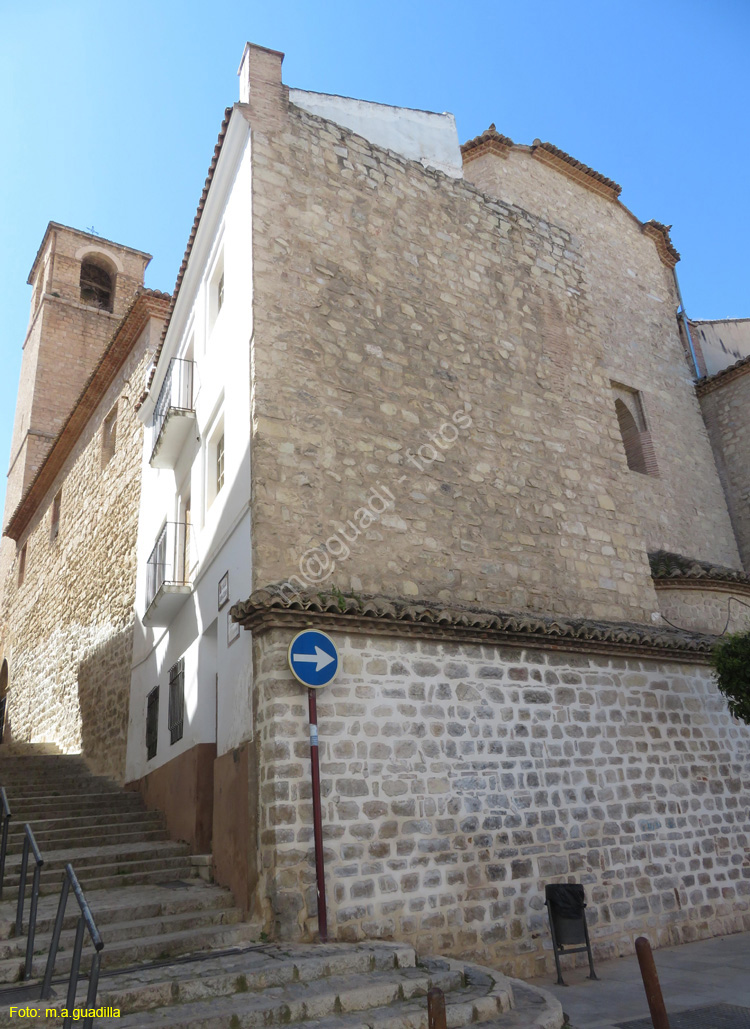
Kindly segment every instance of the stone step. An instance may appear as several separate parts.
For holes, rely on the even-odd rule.
[[[145,858],[141,860],[122,863],[113,862],[106,865],[97,865],[84,869],[79,875],[79,869],[74,866],[82,887],[87,894],[89,890],[110,889],[117,886],[131,886],[194,877],[196,873],[187,856]],[[40,877],[40,895],[60,894],[63,870],[62,864],[59,868],[43,868]],[[3,888],[3,900],[18,900],[18,882],[12,880]],[[26,895],[28,906],[32,882],[32,875],[29,874]]]
[[[188,929],[165,933],[158,933],[109,942],[105,938],[105,948],[102,954],[102,969],[111,969],[144,963],[172,959],[179,955],[228,948],[249,942],[248,937],[254,929],[247,923],[238,922],[231,924],[203,925],[198,933]],[[19,982],[23,962],[20,958],[0,960],[0,983]],[[69,974],[72,962],[72,945],[67,949],[58,951],[54,974],[56,978]],[[29,984],[42,981],[46,957],[40,955],[35,959]],[[86,936],[81,966],[85,975],[90,965],[93,950]]]
[[[84,829],[116,825],[142,824],[152,826],[163,826],[165,822],[164,817],[160,812],[143,810],[134,810],[111,814],[107,812],[87,814],[78,818],[66,816],[37,819],[30,823],[35,836],[38,831],[52,831]],[[12,820],[9,827],[9,842],[13,835],[23,835],[25,822]]]
[[[185,1003],[242,992],[258,992],[295,983],[309,983],[319,979],[375,972],[392,972],[396,969],[414,968],[415,958],[413,949],[406,945],[361,944],[356,946],[326,945],[304,948],[293,946],[284,949],[268,944],[259,944],[234,953],[172,966],[167,969],[160,967],[145,967],[135,972],[106,977],[101,982],[98,1002],[103,1005],[115,1006],[129,1013],[176,1003]]]
[[[108,954],[118,942],[158,935],[168,935],[197,930],[200,937],[206,927],[220,925],[225,926],[238,924],[241,920],[241,912],[236,908],[209,908],[197,911],[190,910],[174,914],[126,920],[110,923],[105,927],[97,921],[97,925],[105,941]],[[0,942],[0,962],[15,960],[23,962],[26,952],[27,937],[20,937]],[[72,918],[61,934],[59,951],[73,951],[78,908],[75,904],[71,908]],[[34,954],[47,956],[51,941],[51,927],[45,931],[37,931],[34,943]]]
[[[105,776],[94,776],[83,771],[61,775],[52,771],[47,775],[9,775],[5,769],[0,766],[0,785],[4,787],[10,802],[12,789],[16,797],[35,794],[39,791],[47,790],[51,795],[55,795],[68,789],[72,793],[89,788],[95,788],[105,791],[116,791],[121,789],[113,779]]]
[[[137,828],[127,825],[123,828],[116,823],[105,826],[82,828],[77,831],[72,828],[60,831],[39,831],[33,826],[34,837],[44,858],[52,851],[71,852],[74,848],[79,850],[88,846],[92,847],[117,844],[127,847],[132,844],[155,842],[169,842],[169,836],[166,830],[161,826],[153,828]],[[24,834],[18,834],[15,839],[8,838],[8,861],[12,855],[22,855]]]
[[[156,918],[188,912],[217,911],[232,908],[235,902],[229,891],[198,878],[174,881],[169,886],[156,884],[137,887],[86,891],[87,900],[97,925],[104,936],[108,925],[132,919]],[[40,897],[37,915],[37,933],[51,933],[58,908],[59,892]],[[0,904],[0,940],[9,940],[14,934],[16,906],[8,901]],[[64,925],[65,929],[74,928],[78,918],[78,906],[69,898]]]
[[[31,822],[45,818],[64,817],[76,817],[94,812],[143,810],[143,801],[139,794],[123,791],[117,792],[95,791],[53,796],[36,796],[17,804],[15,810],[11,807],[14,821]]]

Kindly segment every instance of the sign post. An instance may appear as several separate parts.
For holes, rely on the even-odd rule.
[[[326,942],[328,934],[322,829],[316,690],[330,683],[338,670],[338,654],[334,643],[326,634],[316,630],[306,630],[297,634],[290,644],[288,654],[289,667],[296,679],[307,687],[309,716],[312,793],[317,901],[319,934],[321,942]]]

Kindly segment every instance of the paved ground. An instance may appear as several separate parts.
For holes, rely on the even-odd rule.
[[[671,1029],[679,1029],[680,1024],[702,1026],[708,1029],[750,1025],[750,933],[744,933],[653,951],[667,1011],[671,1021]],[[563,975],[569,986],[558,988],[550,978],[532,980],[533,984],[549,990],[559,999],[574,1029],[610,1029],[623,1023],[649,1017],[649,1012],[637,960],[636,955],[595,965],[599,981],[587,980],[587,968],[567,969],[571,962],[563,960]],[[735,1008],[734,1012],[723,1009],[691,1018],[677,1018],[678,1013],[709,1006],[727,1005]],[[643,1026],[651,1026],[650,1019]]]

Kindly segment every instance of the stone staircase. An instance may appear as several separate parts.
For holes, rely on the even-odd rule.
[[[474,1029],[560,1029],[564,1019],[559,1003],[551,995],[488,969],[446,959],[417,959],[412,948],[403,944],[371,942],[356,944],[323,944],[302,946],[262,944],[235,949],[229,952],[107,974],[100,981],[96,1026],[124,1029],[244,1029],[293,1025],[321,1029],[428,1029],[426,994],[434,985],[444,990],[448,1029],[471,1025]],[[39,1018],[24,1018],[24,1024],[58,1026],[63,1022],[37,1003]],[[0,1012],[0,1027],[19,1024],[6,1008]],[[64,1003],[64,995],[48,1003],[59,1010]],[[84,1005],[85,987],[83,983],[76,1003]]]
[[[161,813],[146,811],[139,794],[123,790],[108,779],[92,775],[81,757],[46,753],[41,754],[32,746],[0,747],[0,785],[5,787],[13,817],[10,826],[3,895],[0,905],[0,984],[18,982],[25,956],[26,936],[13,938],[25,822],[30,824],[45,863],[41,873],[33,979],[43,975],[66,862],[72,863],[106,945],[101,962],[104,970],[244,943],[258,935],[259,927],[243,922],[230,893],[201,879],[185,844],[170,841]],[[69,898],[55,975],[66,975],[70,968],[74,934],[79,911],[72,894]],[[24,921],[27,925],[34,863],[29,861]]]
[[[64,1008],[78,906],[70,897],[49,1002],[37,999],[56,911],[64,863],[73,862],[105,944],[98,992],[96,1026],[123,1029],[244,1029],[248,1027],[293,1025],[333,1029],[428,1029],[426,993],[435,985],[445,991],[448,1029],[471,1025],[478,1029],[560,1029],[564,1015],[553,996],[487,969],[448,959],[418,959],[412,947],[397,943],[290,945],[257,942],[261,927],[242,922],[229,892],[198,878],[186,847],[169,841],[161,816],[144,810],[140,798],[90,774],[80,757],[41,755],[31,749],[11,754],[0,747],[0,782],[6,789],[13,814],[4,898],[0,906],[0,1027],[19,1025],[62,1026]],[[30,821],[45,862],[38,913],[34,971],[30,983],[19,983],[27,937],[13,938],[23,822]],[[83,1008],[89,981],[82,977],[75,1003]],[[18,1006],[39,1012],[19,1017]],[[90,959],[90,947],[81,966],[86,973]]]

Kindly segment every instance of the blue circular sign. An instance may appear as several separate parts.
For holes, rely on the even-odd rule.
[[[297,680],[304,685],[313,688],[320,688],[330,683],[334,678],[338,669],[339,660],[335,645],[328,635],[318,630],[304,630],[296,635],[290,644],[288,654],[289,667]]]

